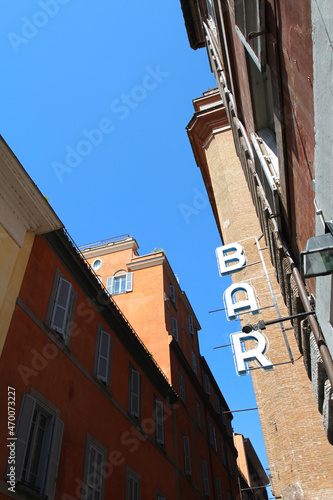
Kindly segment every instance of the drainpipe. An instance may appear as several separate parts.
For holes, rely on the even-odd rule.
[[[320,328],[316,319],[314,315],[309,315],[308,318],[309,323],[319,349],[322,360],[329,380],[332,388],[333,388],[333,362]],[[290,263],[292,272],[294,276],[300,295],[300,296],[305,312],[311,312],[312,310],[308,297],[308,294],[304,283],[301,277],[300,273],[295,264],[290,254],[286,244],[281,235],[279,235],[280,239]]]

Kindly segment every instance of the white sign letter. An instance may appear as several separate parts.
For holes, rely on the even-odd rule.
[[[253,313],[258,311],[258,307],[256,299],[255,292],[253,288],[250,284],[246,283],[236,283],[227,288],[224,293],[224,300],[226,307],[227,319],[232,320],[237,319],[237,314],[239,311],[243,311],[247,310]],[[237,291],[244,291],[247,295],[247,299],[237,302],[236,301],[234,296]]]
[[[216,248],[216,254],[220,276],[227,275],[236,272],[240,269],[246,265],[246,259],[244,253],[244,248],[240,244],[236,243],[226,245]]]
[[[268,339],[262,332],[254,331],[249,334],[243,333],[243,332],[232,334],[230,336],[233,347],[234,354],[236,366],[236,370],[238,375],[246,375],[247,369],[245,365],[246,361],[256,360],[264,368],[272,368],[273,366],[271,362],[264,354],[268,345]],[[252,349],[243,351],[242,341],[251,339],[257,341],[257,345]]]

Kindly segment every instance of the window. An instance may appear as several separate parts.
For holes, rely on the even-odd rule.
[[[208,420],[209,437],[210,443],[212,447],[215,451],[217,451],[216,438],[215,429],[211,421]]]
[[[163,445],[164,443],[164,408],[163,404],[160,400],[156,399],[155,400],[154,416],[155,424],[155,436],[156,442]]]
[[[220,402],[219,396],[216,393],[215,395],[215,403],[216,413],[219,414],[221,413]]]
[[[101,329],[97,333],[96,340],[95,355],[94,372],[97,378],[103,382],[108,386],[110,386],[111,369],[111,365],[112,351],[113,343],[111,337],[108,333]]]
[[[24,392],[16,429],[16,481],[24,485],[39,495],[54,499],[58,466],[60,455],[63,427],[63,423],[52,411],[37,400]]]
[[[104,489],[105,475],[104,466],[107,454],[107,449],[92,436],[87,434],[86,450],[85,454],[84,473],[84,479],[82,489],[83,497],[87,500],[100,500],[104,498]]]
[[[169,295],[171,302],[173,302],[174,305],[175,303],[175,292],[174,287],[171,283],[169,286]]]
[[[203,483],[203,488],[204,494],[205,496],[209,496],[209,484],[208,475],[207,462],[202,457],[201,460],[202,475]]]
[[[209,378],[207,374],[204,374],[204,389],[207,395],[208,394],[209,396],[210,392],[210,387]]]
[[[241,40],[251,57],[259,68],[260,70],[265,64],[265,4],[264,0],[238,0],[234,2],[236,31]]]
[[[110,295],[114,295],[123,294],[127,292],[131,292],[133,289],[133,272],[127,273],[119,273],[115,276],[107,278],[107,290]]]
[[[158,492],[156,492],[156,500],[167,500],[165,496],[162,494]]]
[[[100,269],[102,265],[102,261],[99,259],[97,259],[93,262],[92,267],[94,271],[96,271]]]
[[[193,336],[194,334],[193,319],[193,318],[189,313],[188,316],[188,321],[189,327],[189,331]]]
[[[217,500],[223,500],[222,494],[221,483],[220,478],[216,476],[215,482],[216,484],[216,496]]]
[[[186,400],[185,387],[185,383],[183,374],[179,371],[178,372],[179,390],[179,394],[180,398],[183,402],[185,405]]]
[[[172,318],[172,334],[175,340],[178,342],[178,326],[177,319],[173,317]]]
[[[232,467],[231,463],[229,450],[227,448],[226,453],[227,465],[227,469],[230,475],[232,475]]]
[[[72,286],[71,283],[64,278],[59,269],[57,269],[50,298],[46,321],[52,329],[60,335],[67,342],[69,342],[72,325],[74,314],[76,297],[77,295]]]
[[[141,496],[141,476],[129,467],[127,465],[126,472],[126,500],[140,500]]]
[[[227,463],[226,462],[225,453],[225,448],[224,443],[221,438],[220,440],[221,456],[223,464]]]
[[[201,409],[199,401],[197,399],[195,400],[196,406],[196,410],[197,424],[200,429],[202,429]]]
[[[222,421],[225,426],[227,425],[227,419],[226,417],[225,408],[221,407]]]
[[[193,371],[194,371],[196,375],[198,375],[198,371],[197,366],[196,356],[193,350],[192,351],[192,363]]]
[[[191,464],[190,451],[189,438],[184,433],[183,438],[183,448],[184,464],[184,468],[185,474],[191,475]]]
[[[140,418],[141,394],[141,378],[139,372],[135,370],[132,366],[130,366],[129,389],[129,413],[137,418]]]

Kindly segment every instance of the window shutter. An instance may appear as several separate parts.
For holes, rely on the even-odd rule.
[[[265,61],[265,0],[240,0],[235,3],[235,17],[236,31],[250,55],[260,70],[264,67]],[[262,35],[254,36],[259,33]]]
[[[128,272],[126,276],[126,292],[128,292],[132,291],[133,287],[133,272]]]
[[[209,378],[207,374],[204,374],[204,385],[206,394],[210,394],[210,387]]]
[[[225,411],[225,410],[222,406],[221,410],[222,416],[222,421],[224,425],[227,425],[227,421]]]
[[[201,412],[200,404],[198,400],[196,400],[196,410],[197,422],[198,426],[201,430],[202,427]]]
[[[20,411],[16,428],[16,481],[20,481],[22,477],[23,466],[26,452],[27,445],[30,433],[32,420],[34,414],[36,402],[32,397],[25,393],[23,395]]]
[[[178,328],[177,319],[173,317],[172,318],[172,334],[176,341],[178,342]]]
[[[194,371],[197,376],[198,374],[197,366],[196,357],[194,351],[192,351],[192,363],[193,371]]]
[[[51,500],[54,498],[58,468],[60,456],[62,439],[64,423],[57,417],[55,415],[53,418],[53,437],[50,444],[49,455],[49,460],[48,475],[45,490],[46,497]]]
[[[164,410],[163,403],[160,401],[156,399],[155,402],[155,414],[156,436],[156,441],[161,444],[164,444]]]
[[[111,296],[113,293],[113,284],[114,278],[112,277],[108,277],[107,280],[107,291]]]
[[[221,411],[220,406],[220,402],[219,398],[217,394],[215,394],[215,403],[216,411],[219,415]]]
[[[185,434],[183,437],[183,444],[184,464],[184,469],[186,474],[191,475],[191,465],[190,452],[189,439]]]
[[[209,486],[208,475],[207,464],[206,460],[202,459],[202,468],[203,484],[204,494],[207,496],[209,496]]]
[[[225,464],[226,463],[225,450],[224,444],[222,440],[220,440],[221,454],[223,464]]]
[[[51,321],[51,328],[53,329],[65,337],[66,331],[66,326],[70,303],[72,285],[67,281],[60,276],[58,284],[56,295]]]
[[[192,316],[189,314],[188,314],[189,330],[192,335],[194,335],[193,320]]]
[[[131,414],[139,418],[140,410],[140,375],[136,370],[132,369],[131,372],[131,385],[130,404],[130,408]]]
[[[179,395],[181,400],[185,403],[186,399],[185,392],[185,384],[183,375],[179,370],[178,374],[179,382]]]
[[[217,500],[223,500],[221,487],[221,483],[220,478],[216,476],[216,486]]]
[[[170,299],[175,305],[175,294],[174,287],[171,283],[169,286],[170,298]]]
[[[109,361],[110,353],[110,336],[106,331],[100,330],[99,344],[98,359],[97,368],[97,372],[96,374],[99,379],[104,382],[107,382],[108,376]]]

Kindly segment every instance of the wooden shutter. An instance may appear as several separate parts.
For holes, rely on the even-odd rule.
[[[131,414],[139,418],[140,414],[140,374],[136,370],[132,368],[131,370],[130,393],[130,410]]]
[[[64,424],[58,417],[54,416],[52,417],[53,423],[53,434],[48,455],[49,457],[48,475],[46,483],[45,491],[46,497],[50,500],[54,498],[58,468],[60,456],[62,439]]]
[[[102,382],[107,382],[108,378],[109,365],[110,357],[110,343],[111,339],[109,334],[101,329],[99,337],[99,345],[97,367],[97,371],[96,375]]]
[[[133,272],[128,272],[126,276],[126,292],[128,292],[132,291],[133,287]]]
[[[161,444],[164,444],[164,408],[163,404],[160,400],[156,399],[155,402],[155,423],[156,441]]]
[[[217,394],[215,394],[215,403],[216,411],[219,415],[221,411],[220,406],[220,402],[219,398]]]
[[[16,447],[15,451],[16,455],[16,481],[20,481],[22,477],[23,468],[27,447],[29,437],[31,428],[32,420],[34,414],[36,403],[35,399],[28,395],[29,394],[24,393],[22,399],[19,416],[16,427]]]
[[[169,286],[170,298],[170,299],[174,304],[175,302],[175,294],[174,287],[171,283]]]
[[[176,341],[178,342],[178,326],[177,319],[173,317],[172,318],[172,334]]]
[[[200,404],[198,400],[196,400],[196,410],[197,422],[198,426],[201,430],[202,427],[201,412]]]
[[[185,403],[186,399],[185,390],[185,383],[183,374],[179,371],[178,373],[179,383],[179,395],[181,400]]]
[[[66,333],[66,328],[67,320],[70,304],[72,285],[67,281],[60,276],[58,283],[55,301],[52,314],[51,323],[51,328],[53,329],[65,337]]]
[[[108,277],[107,280],[107,291],[111,296],[113,293],[113,284],[114,278],[112,277]]]
[[[184,469],[186,474],[191,475],[191,464],[190,453],[189,438],[185,435],[183,435],[183,444],[184,464]]]
[[[204,385],[206,394],[210,394],[210,387],[209,378],[207,374],[204,374]]]
[[[192,351],[192,366],[194,371],[196,375],[198,375],[197,364],[196,357],[194,351]]]
[[[189,313],[188,316],[188,320],[189,326],[189,330],[192,335],[194,335],[193,320],[192,316]]]
[[[220,478],[216,476],[216,488],[217,500],[223,500],[221,487],[221,483]]]
[[[209,496],[209,488],[208,473],[207,464],[206,460],[202,459],[201,460],[202,468],[203,486],[204,494],[207,496]]]

